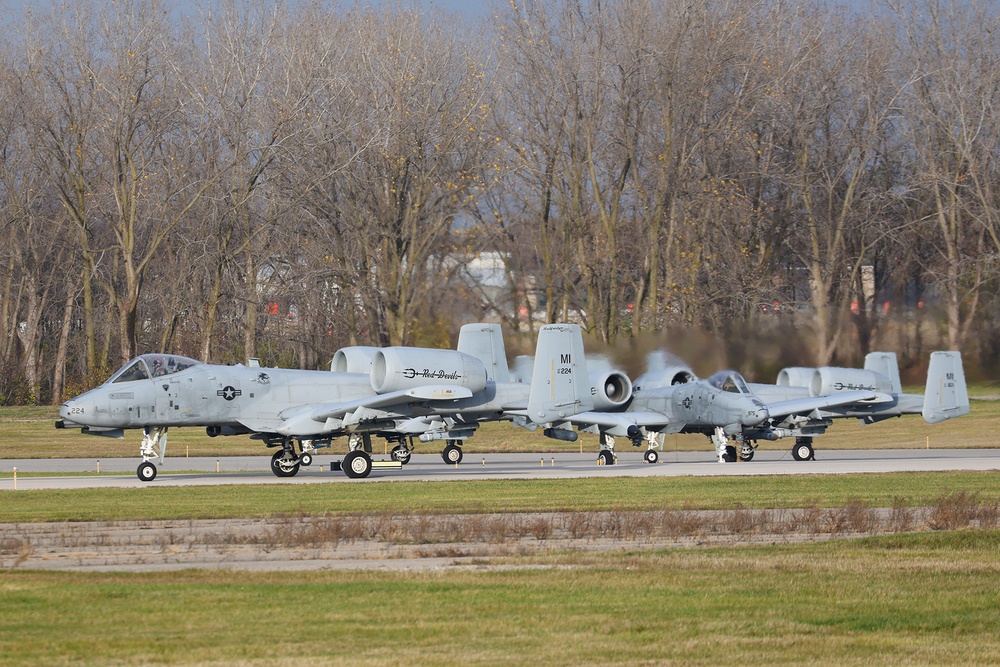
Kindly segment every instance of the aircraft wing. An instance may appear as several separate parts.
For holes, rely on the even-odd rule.
[[[284,411],[280,416],[283,420],[275,431],[288,436],[307,435],[315,435],[332,430],[325,425],[330,420],[338,420],[359,412],[378,409],[385,409],[417,401],[453,401],[472,397],[473,393],[470,389],[456,385],[427,385],[418,387],[379,394],[344,402],[333,402],[304,405]]]
[[[419,387],[391,392],[340,403],[330,403],[314,406],[310,413],[313,419],[318,421],[341,417],[360,408],[386,408],[415,401],[451,401],[473,397],[473,392],[468,388],[456,385],[426,385]]]
[[[815,397],[807,397],[767,403],[766,407],[771,417],[786,417],[792,415],[805,415],[815,410],[861,403],[869,405],[885,402],[890,402],[894,400],[891,395],[871,391],[859,390],[841,392]]]
[[[585,428],[596,425],[609,434],[614,436],[633,437],[637,428],[647,428],[654,431],[659,431],[667,427],[671,423],[665,414],[654,411],[617,412],[607,412],[589,411],[576,414],[562,421],[568,421],[577,426]]]

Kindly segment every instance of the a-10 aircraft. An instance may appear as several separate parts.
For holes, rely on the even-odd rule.
[[[175,354],[146,354],[132,360],[103,384],[62,404],[57,428],[80,428],[85,433],[121,438],[127,429],[143,429],[137,477],[148,482],[157,476],[154,459],[164,462],[169,427],[205,427],[209,436],[248,435],[278,449],[272,457],[271,471],[278,477],[294,476],[302,465],[309,465],[316,449],[329,446],[335,437],[349,436],[349,451],[341,466],[348,477],[366,477],[372,469],[371,438],[378,435],[396,444],[392,456],[398,464],[410,459],[408,437],[419,433],[423,441],[448,440],[442,455],[447,463],[461,461],[460,441],[472,435],[480,422],[500,419],[517,420],[530,405],[543,423],[594,407],[590,383],[576,365],[584,365],[582,335],[577,325],[550,325],[540,330],[535,362],[548,376],[554,394],[530,396],[530,387],[510,381],[499,326],[475,324],[463,327],[458,351],[397,347],[383,348],[344,348],[333,361],[334,372],[206,364]],[[581,399],[562,400],[564,383]],[[599,390],[614,386],[610,379]]]
[[[688,367],[669,367],[646,373],[635,381],[633,392],[624,409],[612,411],[588,411],[551,425],[556,429],[568,429],[571,425],[600,436],[601,450],[599,455],[605,464],[613,464],[615,437],[627,437],[635,447],[647,443],[645,461],[656,463],[665,433],[702,433],[710,437],[721,462],[752,459],[759,441],[795,437],[792,455],[798,461],[814,459],[813,437],[824,433],[836,418],[857,418],[866,425],[906,414],[921,414],[929,424],[968,414],[970,409],[960,352],[932,352],[924,396],[902,393],[895,353],[869,353],[864,369],[830,367],[783,369],[776,385],[750,384],[736,371],[722,371],[700,381]],[[734,438],[741,443],[739,450],[731,443]]]

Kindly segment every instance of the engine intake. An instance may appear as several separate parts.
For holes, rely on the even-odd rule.
[[[374,357],[380,348],[371,346],[350,346],[339,349],[335,354],[331,362],[330,370],[335,372],[358,373],[369,373],[371,369]]]
[[[487,372],[482,362],[474,357],[454,350],[441,350],[407,347],[388,347],[377,350],[372,360],[370,378],[373,390],[379,394],[429,385],[458,385],[475,392],[483,390],[487,383]]]
[[[623,407],[630,400],[632,393],[632,384],[629,378],[622,371],[606,371],[589,373],[589,378],[591,385],[591,391],[594,401],[594,411],[607,411]]]
[[[782,386],[809,387],[814,374],[817,369],[813,367],[789,367],[781,370],[778,374],[776,384]]]
[[[681,366],[673,366],[657,370],[648,372],[641,376],[635,383],[636,387],[645,389],[685,384],[696,381],[697,377],[691,369]]]

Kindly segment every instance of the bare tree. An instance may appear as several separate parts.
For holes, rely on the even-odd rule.
[[[363,156],[325,182],[313,209],[343,255],[334,258],[346,275],[343,284],[362,299],[368,328],[376,342],[400,344],[408,340],[416,316],[437,296],[433,288],[435,274],[443,269],[449,235],[464,212],[472,209],[477,191],[482,189],[481,166],[491,142],[486,130],[488,84],[482,64],[462,41],[460,31],[445,23],[443,15],[400,11],[381,16],[371,12],[354,12],[350,18],[354,51],[349,94],[353,96],[354,123],[339,140],[343,151],[358,153],[374,140]]]
[[[807,277],[817,364],[831,363],[838,351],[852,294],[850,288],[867,259],[867,250],[879,235],[879,228],[864,217],[863,198],[872,194],[866,185],[880,164],[881,133],[892,111],[892,95],[866,84],[867,68],[883,66],[873,59],[872,45],[862,41],[863,30],[834,31],[812,11],[796,11],[785,18],[784,42],[777,44],[772,84],[773,103],[759,110],[768,117],[764,150],[768,150],[775,195],[772,206],[786,240],[785,251],[795,266],[802,266]],[[857,245],[853,255],[847,251],[852,237]]]
[[[64,222],[75,241],[74,249],[79,258],[85,335],[83,355],[87,382],[97,382],[107,371],[106,353],[100,356],[97,348],[100,302],[95,290],[95,281],[101,259],[100,248],[108,241],[100,235],[94,202],[98,165],[101,161],[96,147],[95,136],[99,122],[98,77],[103,65],[99,53],[97,28],[91,14],[92,3],[82,2],[57,12],[42,13],[40,19],[27,21],[24,42],[19,47],[23,55],[25,74],[23,95],[33,103],[26,121],[35,131],[29,133],[33,153],[49,187],[65,211]]]
[[[902,72],[911,85],[907,88],[907,125],[915,158],[910,192],[918,218],[927,221],[926,231],[935,238],[936,262],[924,268],[939,282],[947,323],[947,345],[961,350],[978,315],[982,289],[998,276],[1000,204],[997,195],[997,150],[1000,145],[1000,48],[998,33],[1000,20],[990,3],[928,0],[912,7],[893,4],[906,38],[899,55],[900,62],[912,62],[912,69]]]

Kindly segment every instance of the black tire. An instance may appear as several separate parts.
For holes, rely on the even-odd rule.
[[[745,451],[740,454],[740,460],[746,462],[751,461],[754,457],[755,452],[752,450],[748,451]]]
[[[146,482],[153,481],[157,475],[157,470],[155,465],[147,461],[140,464],[137,468],[137,475],[140,480]]]
[[[442,458],[446,464],[453,465],[460,463],[463,458],[463,453],[460,447],[454,444],[448,444],[442,452]]]
[[[367,477],[370,473],[372,469],[372,460],[370,456],[362,450],[355,450],[348,453],[345,457],[342,464],[342,469],[348,477],[354,479]]]
[[[296,462],[291,465],[281,463],[286,454],[285,450],[281,450],[272,455],[271,470],[274,475],[282,478],[295,476],[299,470],[300,463]]]
[[[411,451],[404,445],[398,445],[391,451],[391,456],[392,460],[399,462],[405,466],[411,459]]]
[[[615,464],[615,457],[613,451],[605,449],[599,452],[599,461],[601,461],[603,465],[609,466]]]
[[[737,458],[737,452],[735,447],[731,445],[727,445],[724,449],[723,455],[722,457],[724,462],[730,463],[732,462],[736,462]]]
[[[313,461],[313,456],[309,453],[302,453],[299,458],[300,465],[307,467],[311,465]]]
[[[814,451],[810,442],[796,442],[792,449],[793,458],[797,461],[805,461],[814,459]]]
[[[656,464],[658,461],[658,454],[656,450],[648,449],[644,454],[644,459],[647,463],[652,464]]]

